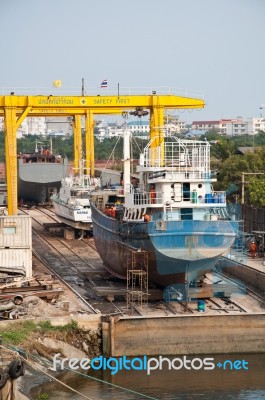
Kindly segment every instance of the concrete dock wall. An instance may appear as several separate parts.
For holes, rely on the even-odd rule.
[[[221,272],[228,274],[233,278],[233,277],[240,281],[243,285],[245,282],[247,286],[250,286],[255,288],[262,292],[265,292],[265,273],[257,269],[251,268],[241,264],[231,261],[225,260],[221,260],[218,264],[217,269]]]
[[[144,318],[141,317],[116,319],[112,317],[102,322],[103,346],[103,352],[105,356],[112,356],[117,357],[122,356],[165,355],[209,354],[251,352],[265,352],[265,313],[260,314],[236,315],[191,315],[168,317]]]

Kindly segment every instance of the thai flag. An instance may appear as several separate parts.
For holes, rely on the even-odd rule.
[[[103,80],[101,83],[101,88],[107,88],[107,80]]]

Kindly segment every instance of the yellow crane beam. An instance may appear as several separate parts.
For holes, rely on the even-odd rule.
[[[116,96],[21,96],[11,95],[9,96],[0,96],[0,109],[4,107],[8,98],[12,98],[15,103],[17,108],[25,109],[27,106],[33,109],[43,110],[43,113],[47,112],[49,114],[48,110],[73,109],[82,109],[84,114],[86,109],[111,108],[121,108],[125,109],[138,107],[151,108],[157,103],[161,107],[169,109],[186,108],[204,108],[204,101],[200,99],[191,98],[172,95],[138,95]]]
[[[86,115],[86,156],[88,160],[86,167],[93,175],[94,171],[94,157],[93,114],[101,114],[118,113],[139,107],[150,109],[151,119],[151,138],[159,132],[160,140],[163,140],[163,121],[164,109],[198,109],[204,107],[204,101],[200,99],[181,97],[173,95],[153,95],[101,96],[18,96],[14,95],[4,96],[0,96],[0,115],[4,116],[5,122],[5,140],[8,210],[9,215],[13,215],[17,214],[17,152],[16,131],[24,118],[32,116],[74,116],[75,148],[75,162],[80,157],[81,141],[80,142],[81,131],[80,116]]]
[[[53,110],[54,109],[32,109],[32,107],[27,107],[26,110],[20,107],[21,108],[16,108],[16,114],[21,117],[20,125],[26,117],[62,117],[66,117],[76,115],[85,115],[87,109],[69,108]],[[121,114],[124,110],[120,108],[101,108],[103,107],[93,110],[94,114]],[[4,107],[0,109],[0,117],[4,117]]]

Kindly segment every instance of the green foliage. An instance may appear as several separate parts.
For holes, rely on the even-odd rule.
[[[245,203],[250,203],[254,205],[262,205],[263,203],[262,197],[263,193],[262,189],[263,185],[261,180],[263,175],[257,175],[253,184],[249,185],[255,173],[265,173],[265,148],[260,148],[253,152],[242,155],[233,155],[224,160],[219,171],[217,183],[214,184],[215,190],[227,190],[228,188],[232,195],[231,186],[233,184],[239,194],[241,194],[242,188],[242,180],[243,172],[253,174],[253,175],[245,175]],[[264,200],[265,198],[265,191],[264,193]]]
[[[206,135],[202,135],[202,140],[207,139],[207,141],[220,140],[220,133],[219,135],[215,129],[212,129],[208,131],[204,134]]]
[[[255,204],[255,206],[265,206],[265,179],[264,177],[262,178],[251,178],[247,186],[247,193],[249,197],[249,200],[251,204]]]
[[[211,155],[215,157],[222,162],[233,155],[235,152],[236,148],[235,143],[229,140],[223,141],[225,140],[220,140],[220,141],[211,147]]]
[[[118,138],[114,138],[106,139],[102,142],[95,138],[95,160],[107,160],[110,158],[113,160],[121,160],[123,153],[123,142],[122,138]],[[74,139],[72,135],[71,137],[67,138],[56,137],[52,139],[52,146],[54,154],[60,154],[64,157],[67,156],[69,160],[73,160],[74,156]],[[27,152],[31,153],[35,151],[36,144],[36,140],[46,142],[46,143],[50,140],[45,137],[38,136],[36,139],[36,135],[28,135],[17,140],[17,144],[18,152]],[[133,158],[139,158],[139,153],[147,143],[148,141],[136,138],[135,137],[134,142],[138,145],[133,147]],[[0,145],[3,150],[2,154],[4,154],[4,135],[0,136]],[[85,149],[85,146],[83,142],[83,149]]]
[[[45,393],[41,394],[39,394],[37,398],[37,400],[48,400],[49,399],[49,395]]]
[[[48,332],[52,331],[69,332],[77,331],[79,329],[76,321],[72,320],[71,322],[65,325],[61,326],[52,326],[50,321],[42,321],[37,324],[32,321],[19,322],[15,324],[11,324],[8,328],[2,328],[0,332],[4,343],[16,345],[20,344],[27,340],[31,333],[37,331]]]
[[[120,161],[123,157],[123,139],[115,137],[116,138],[105,139],[102,143],[95,137],[95,160],[106,160],[110,159],[114,160],[118,160]],[[140,152],[142,152],[148,141],[143,139],[137,138],[133,138],[132,149],[132,158],[138,159]]]
[[[1,335],[4,342],[16,345],[26,340],[31,332],[36,328],[36,325],[31,321],[26,321],[24,322],[19,322],[16,324],[11,324],[6,328],[2,328],[0,332]]]
[[[108,160],[109,158],[119,160],[122,158],[123,150],[123,142],[121,138],[115,138],[105,139],[105,140],[101,142],[96,138],[95,139],[95,159],[98,160]],[[115,153],[114,151],[115,148]]]
[[[242,157],[238,155],[235,155],[223,161],[221,168],[219,171],[218,178],[218,182],[214,185],[216,190],[226,190],[227,187],[232,183],[237,183],[241,181],[242,172],[248,171],[249,169],[248,164],[245,159],[242,159]]]
[[[53,326],[50,321],[43,321],[38,323],[38,327],[40,327],[43,332],[52,331],[70,332],[78,330],[78,325],[76,321],[72,320],[71,321],[71,322],[65,325],[59,326]]]
[[[52,144],[53,154],[60,154],[64,157],[68,157],[69,159],[73,159],[74,140],[72,136],[68,138],[64,138],[58,137],[52,138]],[[33,153],[35,150],[36,145],[36,141],[45,143],[46,144],[50,143],[50,139],[46,137],[40,136],[36,137],[36,135],[29,135],[17,140],[17,147],[18,153],[24,152]]]

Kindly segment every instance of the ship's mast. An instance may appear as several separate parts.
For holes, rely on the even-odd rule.
[[[130,183],[131,185],[130,178],[130,138],[131,134],[129,130],[125,129],[123,135],[123,153],[124,157],[123,160],[123,168],[124,172],[123,173],[124,187],[124,191],[126,192],[130,192]]]

